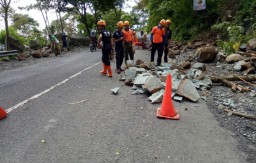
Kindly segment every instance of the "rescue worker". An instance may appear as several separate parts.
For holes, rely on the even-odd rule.
[[[124,28],[123,32],[124,36],[124,47],[125,59],[125,63],[127,63],[127,60],[134,60],[134,55],[132,43],[133,43],[133,31],[129,28],[129,24],[130,25],[128,21],[125,21],[124,24]],[[128,55],[129,53],[129,57]]]
[[[166,21],[165,34],[165,38],[164,53],[164,62],[167,63],[168,63],[168,51],[170,47],[171,43],[171,40],[172,32],[170,28],[171,21],[168,19]]]
[[[152,44],[151,57],[151,62],[154,62],[154,56],[157,49],[158,52],[157,65],[155,66],[160,66],[161,64],[162,57],[163,53],[163,49],[165,40],[165,30],[164,28],[166,24],[166,22],[163,18],[159,23],[159,25],[154,27],[153,28],[151,33],[151,37],[150,39]]]
[[[113,47],[111,46],[113,45],[112,42],[111,33],[107,30],[105,29],[106,23],[104,20],[99,20],[97,24],[98,26],[99,32],[98,47],[100,49],[102,49],[102,54],[103,70],[101,72],[102,75],[107,75],[108,73],[108,77],[112,77],[112,72],[110,64],[109,55],[110,54]]]
[[[49,37],[51,42],[52,52],[53,50],[56,56],[61,54],[61,51],[59,41],[54,35],[49,35]]]
[[[124,58],[124,49],[123,45],[124,35],[122,31],[123,29],[124,23],[121,21],[120,20],[117,24],[117,28],[118,27],[116,31],[114,32],[113,37],[113,42],[115,43],[116,59],[116,70],[118,74],[122,73],[120,72],[125,70],[121,69],[121,68]]]

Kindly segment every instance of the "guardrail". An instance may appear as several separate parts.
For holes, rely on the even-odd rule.
[[[9,51],[0,51],[0,57],[10,56],[17,55],[18,54],[17,50],[11,50]]]

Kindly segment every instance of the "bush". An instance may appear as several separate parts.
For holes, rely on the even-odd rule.
[[[9,28],[10,37],[11,36],[19,41],[20,43],[25,44],[25,40],[22,36],[18,34],[17,30],[15,29],[11,26]],[[6,31],[5,30],[1,30],[0,33],[0,42],[1,44],[5,44]]]

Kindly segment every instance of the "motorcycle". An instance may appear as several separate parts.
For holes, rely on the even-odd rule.
[[[89,44],[90,50],[91,52],[96,51],[97,47],[96,43],[91,43]]]

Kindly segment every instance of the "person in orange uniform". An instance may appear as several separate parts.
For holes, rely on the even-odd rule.
[[[151,62],[154,62],[154,56],[157,49],[158,53],[157,64],[156,66],[160,66],[161,64],[162,57],[163,53],[164,44],[165,40],[165,30],[164,28],[166,24],[166,21],[163,19],[162,19],[159,24],[158,26],[153,27],[151,34],[152,49],[151,52]]]
[[[134,60],[133,45],[132,47],[133,39],[133,32],[129,27],[129,23],[130,22],[126,21],[124,23],[124,28],[123,32],[124,36],[124,46],[125,60],[125,64],[130,58],[130,60]]]
[[[108,72],[108,77],[112,77],[112,72],[110,64],[109,55],[113,47],[111,46],[113,45],[112,40],[111,33],[107,30],[105,29],[106,23],[104,20],[99,20],[97,24],[98,26],[100,37],[99,35],[98,44],[98,48],[101,49],[102,49],[102,54],[103,70],[101,72],[102,75],[107,75]]]
[[[167,63],[168,63],[168,51],[170,47],[171,43],[172,30],[170,28],[171,21],[168,19],[166,21],[165,33],[165,37],[164,52],[164,62]]]

